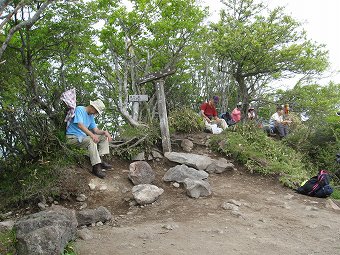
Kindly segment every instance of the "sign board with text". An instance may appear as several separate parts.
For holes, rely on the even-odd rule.
[[[129,102],[137,102],[148,101],[148,95],[129,95]]]

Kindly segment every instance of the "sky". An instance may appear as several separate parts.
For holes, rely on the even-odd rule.
[[[267,4],[270,9],[272,9],[278,6],[285,6],[285,13],[290,15],[296,20],[302,23],[302,27],[307,31],[307,37],[313,41],[317,42],[319,44],[326,44],[325,48],[329,51],[330,68],[324,76],[315,82],[320,85],[325,85],[332,81],[336,83],[340,83],[340,5],[340,0],[262,0],[263,3]],[[211,14],[211,21],[216,22],[219,17],[219,12],[223,5],[219,0],[204,0],[205,5],[209,6]],[[288,87],[293,87],[298,79],[282,80],[281,82],[283,87],[283,83]]]

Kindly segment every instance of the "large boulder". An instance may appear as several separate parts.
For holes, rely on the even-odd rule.
[[[183,139],[181,143],[181,145],[182,149],[186,152],[191,152],[194,146],[193,142],[188,139]]]
[[[150,165],[146,162],[144,161],[137,161],[132,163],[131,163],[129,167],[129,174],[128,176],[134,185],[143,184],[149,184],[153,182],[155,178],[155,174],[153,170]]]
[[[207,196],[211,195],[211,188],[210,184],[206,181],[202,180],[193,180],[188,178],[184,180],[184,186],[187,192],[188,196],[192,197],[193,198],[198,198],[203,196]]]
[[[209,174],[204,171],[195,169],[187,166],[185,165],[178,165],[174,167],[169,169],[166,173],[163,178],[163,181],[171,181],[181,183],[183,183],[186,178],[197,180],[202,180],[208,178]]]
[[[76,215],[78,222],[78,224],[79,226],[90,225],[94,223],[101,222],[105,222],[111,220],[112,216],[108,209],[102,206],[99,207],[95,209],[85,209],[77,212]]]
[[[210,157],[202,155],[187,153],[170,152],[166,152],[164,156],[171,161],[193,167],[199,170],[204,170],[212,163],[212,159]]]
[[[230,162],[226,159],[224,158],[221,158],[217,159],[213,159],[211,164],[207,167],[205,171],[209,173],[222,173],[226,171],[231,171],[235,170],[235,166]]]
[[[158,188],[157,186],[149,184],[139,184],[141,185],[137,185],[132,188],[132,193],[137,203],[141,205],[149,204],[155,202],[158,198],[164,191],[162,188]]]
[[[16,231],[17,245],[17,251],[18,255],[60,255],[69,241],[73,240],[75,237],[77,225],[77,220],[74,211],[60,206],[52,206],[47,210],[27,216],[17,221],[14,226]]]

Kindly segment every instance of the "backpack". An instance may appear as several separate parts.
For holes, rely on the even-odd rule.
[[[228,112],[224,112],[226,113],[223,113],[220,117],[225,120],[228,126],[231,126],[237,123],[232,119],[230,113]]]
[[[324,198],[329,196],[333,193],[333,189],[330,185],[330,176],[328,172],[324,170],[320,170],[317,176],[314,176],[310,179],[307,182],[297,189],[297,192],[301,194],[322,198]]]

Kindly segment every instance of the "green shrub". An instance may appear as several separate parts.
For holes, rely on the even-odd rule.
[[[295,150],[298,151],[304,155],[304,160],[312,164],[316,170],[322,169],[326,169],[327,171],[334,172],[337,167],[335,161],[335,156],[339,149],[340,145],[338,137],[337,129],[338,123],[333,124],[324,122],[322,125],[311,126],[301,125],[288,135],[284,142]]]
[[[196,112],[191,109],[185,108],[183,109],[179,109],[171,111],[168,118],[169,122],[170,132],[173,133],[177,132],[180,133],[193,133],[204,130],[204,123],[202,117]]]
[[[123,143],[112,148],[112,154],[119,156],[125,159],[130,160],[140,152],[145,152],[146,156],[150,155],[153,148],[160,146],[161,142],[161,137],[160,132],[159,123],[152,123],[147,127],[134,127],[127,125],[122,126],[119,133],[119,137],[116,137],[115,140],[121,140]]]
[[[256,172],[264,174],[276,174],[280,176],[280,181],[285,185],[289,187],[297,187],[304,179],[308,178],[309,174],[307,170],[306,164],[304,164],[302,155],[291,148],[285,145],[281,142],[268,137],[262,130],[251,124],[244,125],[238,125],[235,131],[230,129],[223,133],[217,136],[213,136],[211,140],[211,145],[214,149],[227,155],[231,156],[239,162],[245,165],[250,172]]]
[[[70,164],[75,164],[77,160],[84,159],[83,150],[69,149],[71,150],[55,152],[53,158],[45,158],[35,163],[27,162],[27,165],[23,166],[19,164],[13,167],[6,165],[0,174],[0,211],[22,204],[23,202],[31,200],[41,196],[54,196],[59,193],[58,180],[64,167]]]

